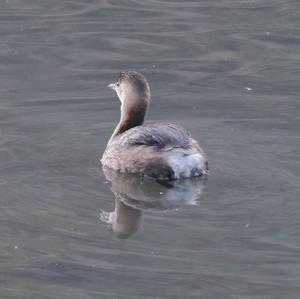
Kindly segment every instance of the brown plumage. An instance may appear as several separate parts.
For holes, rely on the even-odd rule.
[[[116,91],[121,103],[121,118],[110,139],[101,161],[103,165],[122,172],[138,173],[160,179],[170,180],[194,176],[199,176],[207,174],[208,170],[208,164],[206,156],[204,152],[199,145],[184,128],[173,124],[165,123],[160,123],[143,125],[146,110],[150,101],[150,90],[149,85],[144,76],[136,72],[130,71],[120,73],[117,83],[108,86]]]

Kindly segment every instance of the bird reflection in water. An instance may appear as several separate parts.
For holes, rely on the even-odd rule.
[[[160,181],[149,178],[131,174],[117,172],[104,167],[103,171],[107,180],[111,182],[111,189],[115,197],[115,208],[113,212],[100,211],[100,221],[108,224],[113,236],[118,239],[125,239],[137,232],[141,225],[143,211],[165,211],[177,209],[181,205],[198,205],[202,191],[206,182],[206,178],[197,177],[193,178],[173,181]]]

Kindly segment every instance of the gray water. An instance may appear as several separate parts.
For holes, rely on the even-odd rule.
[[[298,299],[300,295],[300,164],[299,160],[300,104],[300,1],[261,0],[145,1],[55,0],[51,1],[7,0],[0,2],[0,180],[1,187],[0,234],[0,298],[44,299],[137,298],[183,298]],[[136,178],[107,176],[103,173],[99,159],[119,116],[119,102],[106,85],[114,81],[119,71],[128,69],[140,71],[148,78],[152,91],[152,101],[146,120],[175,122],[188,128],[195,139],[199,140],[209,157],[211,173],[207,181],[191,182],[175,187],[146,182],[137,183]]]

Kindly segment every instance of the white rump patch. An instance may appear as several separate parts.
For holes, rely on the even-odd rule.
[[[188,155],[184,154],[181,152],[172,152],[174,153],[169,153],[167,157],[167,161],[169,165],[173,170],[175,174],[176,178],[187,178],[193,176],[199,176],[207,174],[206,163],[206,158],[202,155],[200,153],[196,153]]]

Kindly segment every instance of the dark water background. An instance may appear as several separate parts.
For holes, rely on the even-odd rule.
[[[45,299],[64,298],[185,298],[298,299],[300,295],[300,164],[299,159],[300,139],[300,2],[272,0],[140,1],[7,0],[0,2],[0,195],[0,298]],[[113,81],[119,71],[126,69],[141,71],[148,79],[152,89],[152,104],[146,119],[173,121],[188,128],[196,139],[200,140],[209,157],[211,174],[200,199],[174,209],[159,211],[135,206],[141,227],[125,240],[116,239],[99,218],[100,211],[113,211],[115,206],[114,196],[100,166],[99,159],[119,115],[119,104],[115,96],[105,86]]]

